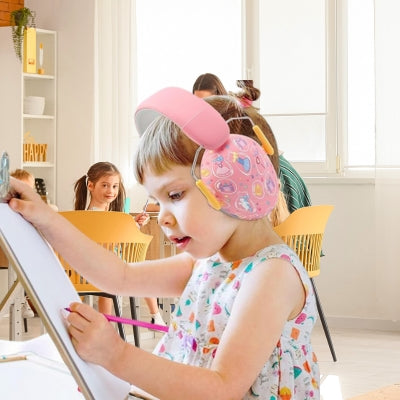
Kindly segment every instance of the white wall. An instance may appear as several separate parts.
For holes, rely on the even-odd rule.
[[[1,81],[0,108],[0,153],[7,151],[10,158],[10,169],[19,168],[22,162],[21,139],[21,121],[20,117],[22,109],[21,100],[21,64],[15,54],[13,47],[10,27],[0,27],[0,77]]]
[[[93,161],[92,153],[94,132],[94,36],[95,0],[27,0],[24,5],[36,11],[36,26],[45,29],[56,30],[58,35],[58,101],[57,114],[58,132],[57,155],[57,204],[60,210],[73,209],[73,185],[78,178],[85,174]]]
[[[376,226],[375,211],[375,186],[370,182],[363,183],[348,181],[339,178],[336,182],[323,183],[323,179],[318,179],[316,184],[312,179],[307,179],[313,204],[331,204],[335,207],[328,222],[323,244],[323,250],[325,254],[321,261],[321,273],[315,280],[318,291],[325,314],[328,318],[328,323],[333,326],[348,327],[355,326],[378,329],[400,329],[400,325],[391,319],[398,320],[400,316],[398,304],[387,304],[385,309],[379,306],[377,300],[383,294],[378,290],[379,268],[376,261],[376,247],[382,244],[376,242],[375,233]],[[380,277],[387,281],[387,287],[383,290],[397,291],[395,276],[399,276],[398,265],[394,264],[391,269],[393,276]]]

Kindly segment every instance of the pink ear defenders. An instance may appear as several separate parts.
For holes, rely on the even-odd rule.
[[[252,139],[243,135],[230,133],[228,124],[216,110],[206,102],[183,89],[172,87],[161,90],[143,101],[136,110],[135,121],[139,134],[142,135],[153,120],[162,115],[174,122],[186,135],[200,146],[197,151],[192,166],[192,175],[199,189],[207,199],[210,206],[231,216],[247,220],[254,220],[259,219],[269,214],[276,204],[279,188],[276,174],[268,156],[266,152],[271,146],[259,128],[253,124],[253,130],[264,146],[262,147]],[[200,166],[200,179],[196,175],[195,169],[198,157],[203,148],[205,149]]]

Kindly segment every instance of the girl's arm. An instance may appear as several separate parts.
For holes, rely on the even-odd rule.
[[[305,300],[304,288],[296,271],[289,263],[283,260],[274,259],[258,265],[245,280],[236,300],[228,324],[222,337],[214,360],[210,369],[180,364],[151,354],[122,341],[113,327],[102,316],[85,304],[74,304],[70,307],[75,311],[69,315],[70,333],[78,353],[84,359],[101,365],[117,376],[164,400],[190,399],[194,400],[219,399],[241,399],[249,389],[276,346],[286,321],[296,316],[302,308]]]
[[[157,260],[149,262],[136,263],[131,265],[124,263],[118,256],[102,247],[87,237],[63,217],[49,208],[29,186],[13,178],[11,182],[13,187],[20,197],[11,199],[9,205],[37,228],[56,251],[60,253],[69,264],[93,284],[106,292],[130,296],[150,296],[165,297],[179,295],[191,274],[194,260],[187,254],[181,254],[169,259]]]

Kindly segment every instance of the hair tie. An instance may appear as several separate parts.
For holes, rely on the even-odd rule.
[[[85,176],[85,182],[86,188],[88,185],[88,180],[89,178],[87,174]]]
[[[249,99],[247,97],[243,97],[239,98],[239,100],[240,103],[243,108],[247,108],[252,106],[253,101]]]

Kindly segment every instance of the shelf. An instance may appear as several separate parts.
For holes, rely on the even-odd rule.
[[[47,200],[56,205],[56,185],[57,146],[57,35],[55,31],[36,28],[36,48],[37,68],[39,68],[38,62],[39,58],[40,46],[42,42],[44,51],[43,64],[44,74],[21,72],[21,138],[22,168],[26,169],[34,175],[34,177],[42,179],[45,184],[47,195]],[[43,114],[31,114],[23,113],[24,107],[24,99],[30,96],[37,96],[45,98],[45,106]],[[28,131],[32,140],[40,148],[25,148],[24,142]],[[25,153],[25,150],[30,152],[28,157]],[[37,160],[35,161],[23,161],[25,160]],[[35,155],[31,154],[34,149]],[[45,144],[47,147],[40,147]]]
[[[36,28],[37,35],[38,34],[46,34],[54,36],[56,32],[52,30],[48,30],[40,28]]]
[[[54,167],[54,163],[46,162],[24,162],[23,165],[23,167],[34,168],[52,168]]]
[[[54,119],[54,116],[49,115],[45,115],[27,114],[23,114],[23,118],[26,119],[47,119],[51,120]]]
[[[23,73],[23,77],[26,79],[33,79],[31,80],[37,79],[54,80],[55,78],[55,76],[54,75],[50,75],[42,74],[44,75],[39,74],[27,73]]]

